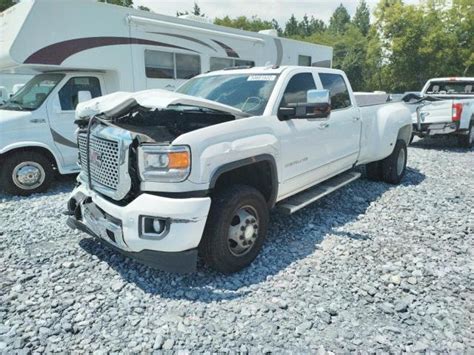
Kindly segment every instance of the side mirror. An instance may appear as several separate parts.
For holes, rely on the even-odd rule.
[[[91,92],[89,91],[79,91],[78,94],[78,103],[80,103],[91,100],[92,98]]]
[[[307,93],[307,102],[303,103],[290,103],[283,107],[280,107],[278,111],[278,116],[280,120],[299,119],[311,119],[326,118],[330,115],[331,109],[330,98],[330,94],[328,90],[309,90]]]

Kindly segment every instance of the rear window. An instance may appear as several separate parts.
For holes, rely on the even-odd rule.
[[[474,81],[435,81],[431,82],[426,92],[428,94],[457,94],[470,95],[474,95],[473,86],[474,88]]]

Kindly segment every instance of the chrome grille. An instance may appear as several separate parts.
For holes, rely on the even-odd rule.
[[[90,138],[89,153],[91,178],[92,184],[100,184],[111,189],[116,189],[119,183],[119,167],[120,163],[119,154],[119,146],[118,142],[102,139],[91,134]],[[87,160],[87,134],[81,132],[78,136],[79,154],[81,167],[86,176],[89,174]]]

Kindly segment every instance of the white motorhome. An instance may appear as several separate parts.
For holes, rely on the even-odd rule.
[[[0,108],[0,159],[2,165],[0,183],[7,191],[18,194],[26,194],[46,190],[55,170],[62,174],[78,173],[76,140],[74,136],[74,109],[78,102],[118,91],[134,91],[155,88],[173,90],[186,80],[198,74],[234,66],[291,65],[330,67],[332,62],[332,48],[281,38],[263,33],[255,33],[213,25],[205,22],[167,16],[86,0],[45,0],[39,1],[25,0],[0,14],[0,72],[20,73],[40,72],[5,105]]]

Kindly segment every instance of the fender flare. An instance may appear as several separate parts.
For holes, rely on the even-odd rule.
[[[276,161],[272,155],[268,154],[262,154],[258,155],[227,163],[221,166],[214,171],[211,175],[210,183],[209,185],[210,189],[214,189],[217,181],[223,174],[239,168],[261,162],[265,162],[269,163],[270,167],[270,172],[272,183],[272,191],[268,203],[270,207],[274,206],[276,202],[278,191],[278,173]]]

